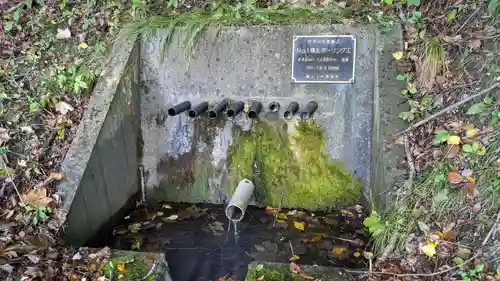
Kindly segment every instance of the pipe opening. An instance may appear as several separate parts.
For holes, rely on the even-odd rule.
[[[168,114],[171,116],[173,116],[177,115],[177,113],[175,109],[173,108],[169,108],[168,110]]]
[[[254,111],[249,111],[248,116],[250,117],[248,118],[255,119],[258,117],[258,113]]]
[[[228,208],[226,210],[226,214],[228,218],[234,221],[241,221],[243,217],[243,210],[237,206],[231,205],[233,206],[228,206]]]
[[[213,118],[212,119],[217,117],[219,113],[223,112],[227,107],[228,103],[229,105],[229,100],[227,99],[223,99],[222,101],[218,103],[215,107],[210,110],[209,110],[208,114],[209,118]]]
[[[276,112],[279,111],[280,107],[280,104],[277,102],[272,102],[268,105],[268,109],[272,112]]]
[[[188,111],[188,116],[192,118],[194,118],[198,115],[196,111],[192,109]]]
[[[314,113],[316,110],[318,106],[318,103],[314,101],[310,101],[306,106],[306,108],[300,113],[300,117],[302,120],[306,120],[310,118]]]
[[[208,113],[209,118],[216,118],[217,116],[217,112],[213,110],[210,110]]]
[[[285,112],[284,113],[284,118],[287,119],[291,119],[296,112],[297,112],[299,108],[299,104],[296,102],[291,102],[288,106]]]
[[[300,113],[300,117],[302,120],[306,120],[310,118],[310,113],[306,112],[302,112]]]
[[[231,107],[227,112],[227,116],[230,117],[234,117],[240,113],[243,110],[244,106],[244,102],[240,101],[234,103]]]
[[[261,111],[262,109],[262,103],[258,101],[253,101],[250,109],[248,113],[248,117],[252,119],[256,119]]]

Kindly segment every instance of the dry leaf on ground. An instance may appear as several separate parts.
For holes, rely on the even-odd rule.
[[[296,263],[292,262],[291,262],[289,266],[292,273],[294,273],[298,274],[300,272],[300,268]]]
[[[461,182],[463,179],[463,178],[459,173],[455,172],[449,172],[447,177],[449,182],[453,184],[457,184]]]
[[[8,133],[8,129],[7,129],[0,127],[0,144],[1,144],[8,141],[9,139],[10,141],[10,137]]]
[[[479,193],[476,187],[475,183],[471,182],[467,182],[463,187],[464,192],[468,195],[472,197],[475,197],[479,195]]]
[[[314,277],[306,273],[299,273],[299,276],[305,279],[308,279],[313,280],[314,278]]]
[[[294,221],[294,226],[295,228],[303,231],[305,227],[305,223],[304,222]]]
[[[63,115],[65,115],[69,112],[73,111],[74,109],[71,105],[63,101],[60,101],[54,106],[56,111]]]
[[[40,205],[45,206],[49,204],[53,201],[53,199],[49,197],[47,197],[47,190],[43,187],[39,188],[35,188],[30,191],[27,193],[22,195],[23,202],[27,205]]]
[[[60,29],[58,28],[57,30],[56,39],[66,39],[71,38],[71,33],[69,29],[68,28],[64,29]]]

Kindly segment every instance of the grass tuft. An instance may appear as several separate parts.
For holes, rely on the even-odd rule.
[[[421,54],[421,60],[418,81],[420,86],[425,89],[429,90],[433,87],[435,82],[436,76],[445,71],[447,67],[446,62],[446,58],[443,45],[441,40],[439,36],[435,36],[430,38],[425,42],[423,50]]]
[[[297,24],[312,24],[319,23],[326,24],[339,23],[342,17],[341,12],[342,10],[336,7],[292,7],[283,4],[279,4],[264,8],[258,7],[256,0],[252,0],[232,5],[225,3],[219,3],[215,2],[209,7],[195,11],[178,14],[169,14],[162,16],[153,17],[133,23],[127,26],[124,34],[133,38],[144,38],[152,34],[155,29],[165,29],[167,34],[163,41],[164,45],[161,57],[164,58],[166,47],[172,37],[175,28],[183,28],[184,31],[182,40],[187,54],[191,52],[202,31],[209,27],[249,25],[262,25]]]

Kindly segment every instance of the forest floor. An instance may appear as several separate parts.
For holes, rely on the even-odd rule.
[[[210,25],[245,23],[250,24],[317,23],[376,23],[384,31],[401,24],[404,28],[404,49],[392,55],[399,65],[398,80],[406,81],[406,87],[393,95],[407,96],[408,110],[398,115],[408,122],[409,129],[394,137],[394,145],[404,145],[407,156],[408,180],[393,192],[397,198],[388,209],[372,213],[364,223],[374,240],[373,255],[364,255],[374,266],[358,275],[365,280],[500,280],[500,236],[498,229],[500,202],[500,99],[497,86],[500,81],[500,25],[499,0],[465,1],[383,0],[377,3],[362,0],[334,1],[326,0],[316,1],[298,0],[282,3],[248,1],[243,3],[190,0],[149,1],[137,0],[128,1],[0,0],[0,205],[0,275],[20,274],[30,278],[42,278],[48,280],[79,280],[99,277],[99,267],[73,263],[78,250],[66,246],[58,237],[65,221],[65,211],[59,208],[60,199],[54,193],[54,183],[65,176],[56,171],[71,142],[95,83],[101,72],[110,45],[124,26],[133,22],[132,30],[139,33],[149,31],[156,16],[177,20],[175,24],[192,27],[195,33]]]

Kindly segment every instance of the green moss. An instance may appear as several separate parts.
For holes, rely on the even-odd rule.
[[[124,275],[120,280],[130,280],[141,279],[145,277],[149,272],[150,268],[143,257],[139,257],[134,255],[129,255],[125,254],[119,256],[113,257],[106,263],[101,266],[101,270],[108,279],[110,276],[110,271],[113,271],[113,280],[118,278],[118,275]],[[153,281],[157,278],[156,274],[150,274],[146,280],[147,281]],[[123,271],[118,270],[119,266],[123,266]]]
[[[249,267],[249,269],[245,281],[256,281],[259,277],[264,276],[264,281],[301,281],[305,280],[300,277],[296,274],[291,273],[288,266],[282,266],[278,268],[272,268],[265,266],[260,270],[256,270],[257,267]]]
[[[332,160],[326,150],[325,138],[322,130],[313,119],[289,124],[282,122],[256,122],[249,132],[236,131],[234,145],[230,148],[229,169],[229,179],[226,191],[230,194],[234,191],[238,181],[245,177],[253,180],[256,185],[257,200],[263,204],[270,205],[278,205],[282,194],[284,194],[284,205],[288,207],[301,207],[311,209],[326,209],[345,204],[352,204],[358,202],[361,196],[362,182],[357,178],[340,163]]]

